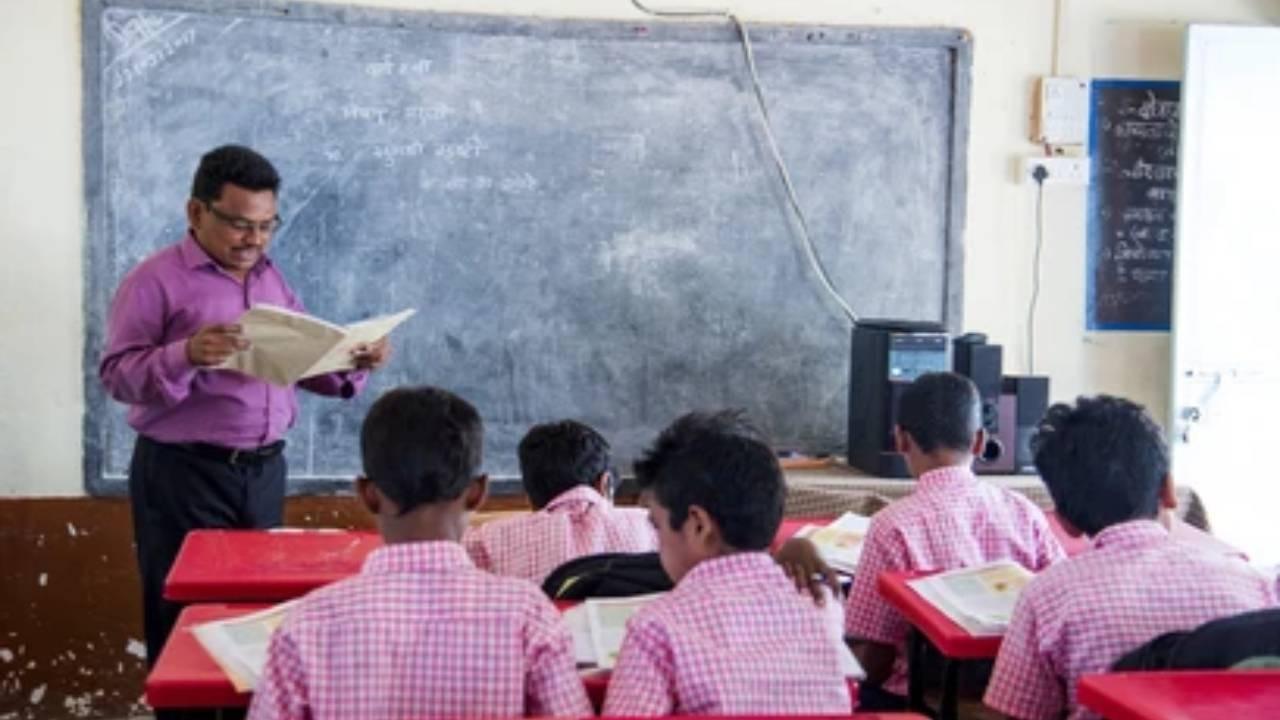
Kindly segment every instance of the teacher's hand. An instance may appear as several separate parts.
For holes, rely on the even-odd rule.
[[[212,367],[220,364],[234,353],[248,348],[251,344],[240,335],[242,328],[235,324],[219,324],[204,327],[186,341],[186,354],[191,364],[198,367]]]
[[[375,370],[384,366],[391,356],[391,347],[388,338],[385,337],[375,342],[359,346],[354,349],[352,355],[356,369],[364,370]]]

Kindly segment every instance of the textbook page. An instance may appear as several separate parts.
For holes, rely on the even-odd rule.
[[[826,563],[837,570],[851,574],[855,572],[870,524],[871,519],[851,512],[847,512],[826,526],[815,529],[803,535],[812,542]]]
[[[356,323],[344,328],[306,314],[271,305],[255,305],[238,320],[244,336],[251,344],[250,348],[232,355],[218,367],[238,371],[281,386],[287,386],[307,377],[353,368],[355,363],[349,352],[358,345],[377,341],[413,314],[413,309]]]
[[[200,643],[229,678],[237,692],[244,693],[253,690],[260,679],[266,665],[268,648],[271,636],[297,601],[291,601],[256,612],[233,618],[205,623],[193,627],[192,631]]]
[[[591,637],[591,632],[585,602],[564,610],[561,616],[572,634],[575,660],[577,665],[596,665],[596,656],[594,647]]]
[[[821,608],[824,618],[824,624],[829,640],[836,649],[840,670],[845,677],[860,681],[865,679],[866,675],[864,670],[854,655],[845,639],[844,629],[845,623],[845,616],[843,603],[831,593],[830,589],[824,586],[822,590],[825,596],[825,601]]]
[[[1035,575],[1012,561],[999,561],[975,567],[943,573],[907,582],[910,587],[959,625],[974,635],[1001,635],[1007,628],[1017,599],[1022,589]]]
[[[627,620],[646,604],[662,594],[656,594],[614,599],[589,599],[585,603],[595,657],[596,665],[604,669],[614,668],[624,638]]]

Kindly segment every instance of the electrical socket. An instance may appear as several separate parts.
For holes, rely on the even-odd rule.
[[[1042,167],[1049,173],[1044,180],[1045,185],[1050,184],[1084,186],[1089,184],[1090,160],[1086,157],[1058,157],[1028,156],[1023,159],[1021,177],[1025,183],[1036,184],[1035,171],[1037,167]]]

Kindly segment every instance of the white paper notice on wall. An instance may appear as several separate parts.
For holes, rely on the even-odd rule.
[[[1044,77],[1040,79],[1032,139],[1036,142],[1051,146],[1083,146],[1088,140],[1089,82],[1083,78],[1069,77]]]

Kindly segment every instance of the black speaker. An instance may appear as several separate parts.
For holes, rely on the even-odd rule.
[[[1020,474],[1035,474],[1034,458],[1030,446],[1031,439],[1048,408],[1049,390],[1049,378],[1044,376],[1007,376],[1003,378],[1002,389],[1004,396],[1013,398],[1015,430],[1011,454],[1013,458],[1013,471]]]
[[[898,400],[903,389],[921,374],[945,370],[949,365],[947,335],[941,325],[907,321],[863,320],[853,328],[849,396],[848,437],[848,463],[872,475],[893,478],[910,477],[904,460],[894,449],[892,430],[895,424]]]
[[[1002,383],[1002,347],[988,343],[985,334],[969,333],[955,339],[953,345],[953,369],[956,373],[967,376],[976,386],[981,401],[982,424],[988,435],[987,445],[982,449],[974,468],[980,472],[1008,472],[1007,463],[1000,462],[1004,455],[1007,446],[1001,432],[1000,402]]]

